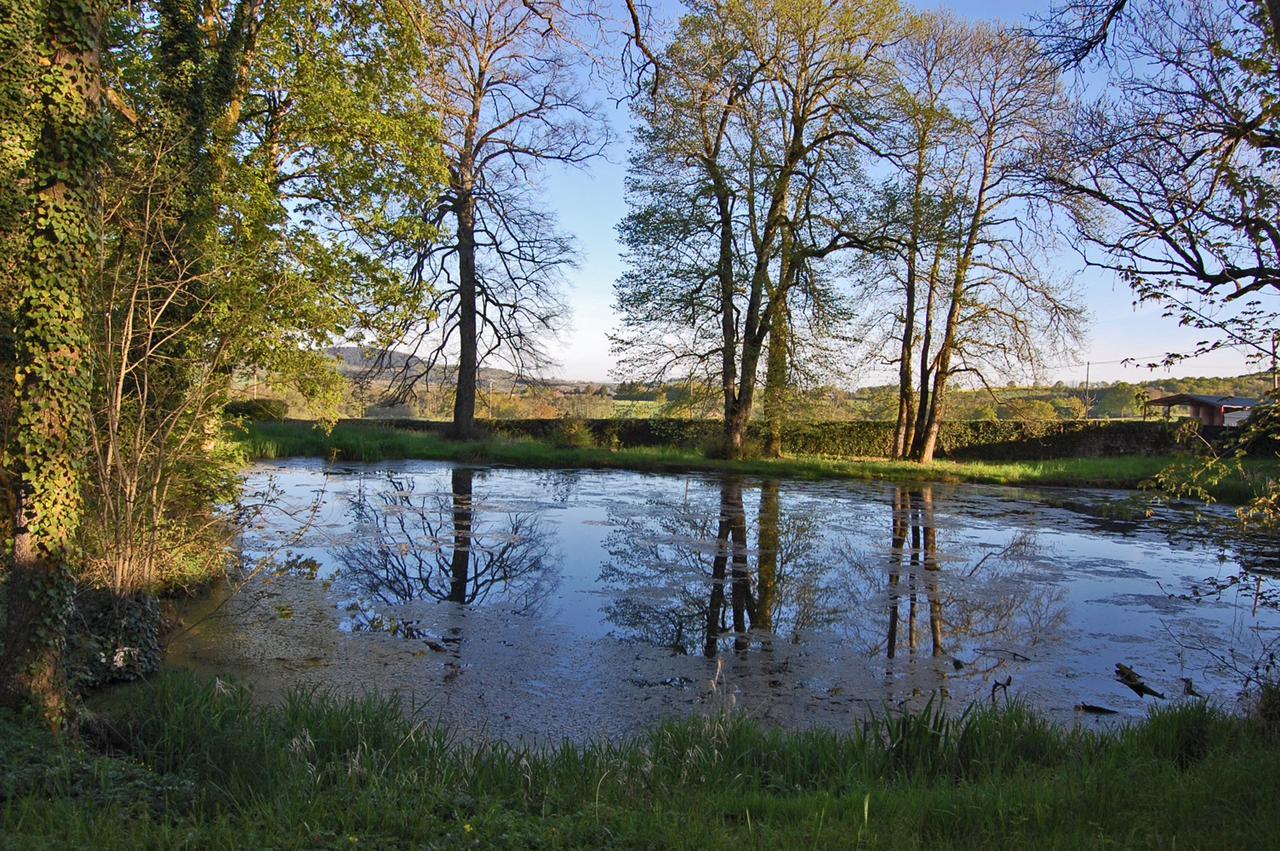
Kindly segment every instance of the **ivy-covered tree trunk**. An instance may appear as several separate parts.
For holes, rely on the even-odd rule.
[[[41,37],[42,54],[34,101],[39,129],[30,166],[31,215],[26,257],[18,279],[19,292],[14,331],[14,422],[5,451],[5,464],[14,488],[13,560],[7,588],[7,614],[0,655],[0,705],[16,708],[34,707],[49,723],[59,723],[66,707],[61,661],[73,585],[70,565],[81,512],[81,479],[90,386],[87,328],[82,293],[93,237],[92,185],[102,148],[100,36],[111,4],[105,0],[48,0]]]

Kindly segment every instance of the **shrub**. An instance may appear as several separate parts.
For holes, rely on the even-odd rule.
[[[576,417],[565,417],[556,421],[554,426],[551,430],[549,437],[551,444],[559,448],[574,449],[593,448],[596,444],[596,439],[584,420]]]
[[[283,420],[288,414],[289,406],[284,400],[267,398],[233,400],[222,409],[227,417],[241,417],[252,420],[273,421]]]
[[[163,655],[160,643],[161,616],[156,598],[145,594],[121,596],[104,589],[82,586],[77,589],[66,651],[66,665],[71,686],[77,690],[87,690],[114,682],[140,679],[158,670]]]

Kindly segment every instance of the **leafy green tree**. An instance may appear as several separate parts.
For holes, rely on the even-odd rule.
[[[1080,398],[1075,396],[1055,399],[1050,403],[1058,418],[1069,420],[1076,420],[1085,419],[1089,413],[1086,403]]]
[[[91,286],[96,385],[92,413],[93,507],[85,533],[91,578],[119,593],[136,593],[179,576],[207,574],[225,556],[215,503],[235,493],[233,460],[221,436],[221,413],[236,371],[268,374],[330,408],[343,387],[325,348],[340,336],[380,332],[395,314],[411,260],[435,232],[419,215],[424,199],[436,196],[442,174],[436,122],[424,108],[412,72],[427,67],[425,22],[375,2],[280,0],[218,7],[211,19],[193,6],[164,3],[136,7],[120,17],[111,71],[132,118],[117,125],[115,154],[104,183],[106,214],[103,252]]]
[[[1050,403],[1041,399],[1018,398],[1010,400],[1001,404],[998,408],[1000,419],[1013,420],[1055,420],[1060,418],[1058,410]]]
[[[680,22],[678,33],[654,60],[652,85],[644,85],[633,107],[640,125],[629,187],[632,211],[621,228],[631,267],[616,286],[618,308],[624,317],[624,329],[614,340],[625,367],[639,367],[647,378],[660,378],[674,371],[715,377],[723,397],[724,451],[730,458],[740,456],[766,350],[772,352],[775,389],[787,375],[784,357],[795,341],[780,338],[767,350],[771,332],[789,336],[796,326],[787,301],[805,285],[822,283],[812,268],[817,261],[863,240],[849,228],[841,205],[859,170],[854,155],[865,133],[869,105],[885,74],[881,50],[898,26],[894,2],[742,2],[696,3]],[[812,303],[831,304],[818,285],[804,293]]]
[[[401,5],[362,0],[231,0],[201,6],[164,0],[129,5],[47,2],[3,5],[0,30],[7,57],[0,75],[1,165],[0,218],[4,276],[0,354],[4,364],[4,469],[13,560],[5,578],[7,611],[0,662],[0,702],[36,702],[50,718],[60,715],[64,689],[58,669],[73,587],[103,587],[118,595],[146,595],[162,583],[209,575],[225,557],[227,526],[215,507],[235,494],[234,460],[223,435],[222,411],[234,373],[247,369],[280,377],[314,400],[340,386],[322,348],[344,335],[379,333],[369,316],[395,314],[408,267],[436,231],[420,214],[442,180],[438,122],[415,84],[434,62],[431,21]]]

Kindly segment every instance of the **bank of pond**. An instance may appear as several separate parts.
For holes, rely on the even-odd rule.
[[[801,450],[781,458],[752,457],[731,461],[715,457],[713,429],[699,428],[703,447],[675,435],[665,443],[662,430],[648,426],[640,443],[621,443],[576,421],[534,421],[539,428],[494,433],[477,441],[459,442],[444,437],[442,424],[367,421],[343,421],[328,429],[312,421],[249,421],[233,429],[234,437],[250,461],[307,457],[359,463],[411,459],[488,463],[537,468],[567,467],[680,473],[694,471],[807,479],[874,479],[901,482],[969,482],[990,484],[1095,487],[1135,489],[1151,483],[1158,475],[1176,465],[1194,464],[1195,455],[1170,453],[1179,444],[1155,423],[1122,423],[1125,441],[1090,439],[1084,454],[1071,454],[1073,443],[1029,437],[1017,444],[1019,430],[998,433],[1005,443],[983,445],[996,454],[983,460],[944,459],[925,464],[888,459],[871,450],[882,441],[837,441],[839,453],[822,453],[822,441],[801,441]],[[1215,499],[1226,504],[1243,504],[1261,492],[1267,480],[1280,477],[1280,462],[1271,452],[1243,460],[1238,470],[1227,469],[1219,479],[1200,482]],[[1089,424],[1031,424],[1071,430],[1066,437],[1090,436]],[[1153,438],[1144,447],[1136,445],[1145,437]]]
[[[1280,826],[1280,738],[1274,693],[1265,692],[1249,716],[1228,715],[1200,700],[1155,709],[1145,720],[1102,732],[1051,725],[1019,703],[949,715],[939,706],[877,716],[850,730],[779,731],[730,714],[668,722],[626,741],[527,747],[457,740],[448,729],[405,715],[398,700],[367,696],[341,700],[321,692],[297,692],[264,707],[236,684],[168,672],[145,683],[120,688],[94,700],[76,738],[53,739],[49,733],[0,713],[0,834],[6,847],[183,848],[502,848],[1201,847],[1270,847]]]

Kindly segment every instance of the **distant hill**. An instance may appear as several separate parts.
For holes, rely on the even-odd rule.
[[[411,354],[395,351],[387,352],[380,361],[380,351],[357,346],[331,347],[326,351],[340,362],[340,370],[349,377],[360,377],[377,369],[372,378],[388,378],[402,370],[407,366],[412,370],[419,370],[425,365],[423,359]],[[510,371],[485,367],[481,369],[479,375],[482,380],[506,381],[511,382],[516,381],[516,375]],[[451,380],[455,372],[453,367],[439,367],[437,370],[441,377],[446,377]]]
[[[329,347],[328,353],[340,362],[340,369],[347,377],[358,377],[370,372],[378,365],[380,352],[357,346]],[[384,371],[389,374],[404,368],[406,364],[418,364],[420,359],[412,355],[393,351],[388,353],[384,366]]]
[[[421,371],[425,365],[422,359],[410,354],[396,351],[388,352],[380,364],[378,351],[357,346],[335,346],[327,350],[339,363],[339,370],[349,379],[369,379],[375,381],[388,381],[407,368],[412,373]],[[491,382],[494,392],[507,392],[537,385],[565,392],[583,392],[585,388],[613,387],[608,383],[557,379],[521,378],[511,371],[499,368],[481,367],[478,377],[481,385],[486,390]],[[442,367],[434,369],[430,378],[433,385],[453,384],[457,371],[454,366]]]

